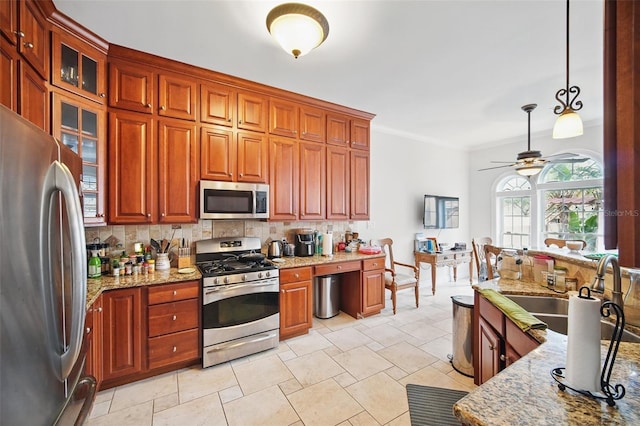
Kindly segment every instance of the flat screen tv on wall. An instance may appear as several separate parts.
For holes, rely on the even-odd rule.
[[[459,197],[451,197],[428,195],[424,195],[424,207],[423,222],[424,228],[436,229],[459,228]]]

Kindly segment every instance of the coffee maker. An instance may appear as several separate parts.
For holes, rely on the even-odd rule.
[[[314,234],[313,230],[307,229],[300,229],[296,231],[295,242],[295,255],[300,257],[313,256],[315,252],[315,245]]]

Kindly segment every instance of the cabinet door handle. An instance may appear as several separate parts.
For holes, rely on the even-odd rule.
[[[25,45],[23,46],[27,48],[30,49],[34,48],[34,44],[31,42],[26,42],[22,44]]]
[[[231,122],[232,122],[232,119],[230,118],[226,121]]]
[[[295,278],[299,278],[299,274],[297,273],[295,273],[294,276]]]
[[[503,354],[500,355],[500,360],[503,361],[507,362],[508,360],[509,362],[509,358],[507,357]]]
[[[495,349],[493,345],[489,345],[489,349],[492,351]]]
[[[101,313],[103,310],[103,309],[104,308],[100,307],[96,310]]]
[[[166,111],[166,106],[163,105],[159,108],[164,111],[165,109]]]
[[[176,296],[177,294],[177,290],[174,290],[173,292],[173,296]]]
[[[177,317],[176,315],[173,315],[172,320],[175,321],[176,321]]]
[[[14,33],[17,37],[21,38],[25,36],[25,34],[21,31],[14,31]]]
[[[175,346],[174,345],[172,351],[175,353],[177,351],[177,347]]]
[[[164,217],[165,217],[165,213],[161,213],[161,216]]]
[[[89,334],[91,332],[91,328],[87,327],[86,330],[86,334]]]
[[[151,103],[147,103],[145,106],[145,107],[150,108],[151,108],[152,104],[151,106]]]
[[[149,213],[147,213],[147,217],[150,218],[151,216],[151,214]]]
[[[337,267],[338,270],[341,270],[342,268],[341,264],[340,266],[339,264]]]
[[[101,92],[99,95],[100,98],[105,98],[106,96],[106,94]]]

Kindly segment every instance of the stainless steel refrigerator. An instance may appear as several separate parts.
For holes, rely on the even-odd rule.
[[[95,379],[84,374],[85,349],[83,343],[86,302],[86,253],[83,220],[78,189],[83,162],[76,154],[50,136],[0,104],[0,388],[0,425],[41,425],[82,423],[91,408],[95,394]]]

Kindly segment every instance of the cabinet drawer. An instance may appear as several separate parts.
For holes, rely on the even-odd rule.
[[[347,262],[327,264],[323,265],[315,266],[315,275],[318,276],[328,275],[360,270],[360,261],[350,261],[352,262]]]
[[[199,304],[198,299],[190,299],[190,300],[161,304],[148,307],[148,336],[152,337],[198,327],[198,322]]]
[[[479,297],[479,303],[480,315],[496,330],[501,337],[504,336],[504,314],[499,309],[486,299],[483,297]]]
[[[469,259],[470,259],[470,253],[464,252],[460,253],[456,253],[455,258],[460,261],[463,262]]]
[[[531,336],[524,332],[509,319],[505,318],[505,339],[512,347],[518,355],[522,357],[540,345],[539,343]]]
[[[311,267],[306,267],[302,268],[294,268],[284,269],[280,270],[280,283],[298,282],[301,281],[310,280],[312,275]]]
[[[380,258],[371,259],[367,259],[363,261],[363,270],[366,271],[379,269],[383,269],[385,266],[385,258],[383,257],[378,257]]]
[[[174,284],[167,284],[149,287],[148,292],[148,304],[151,305],[188,299],[197,298],[199,294],[200,284],[198,280]]]
[[[448,253],[446,254],[438,254],[436,257],[436,262],[439,263],[443,263],[455,261],[456,255],[457,254]]]
[[[199,358],[199,331],[197,328],[163,336],[150,338],[148,340],[148,352],[149,370],[178,362]]]

